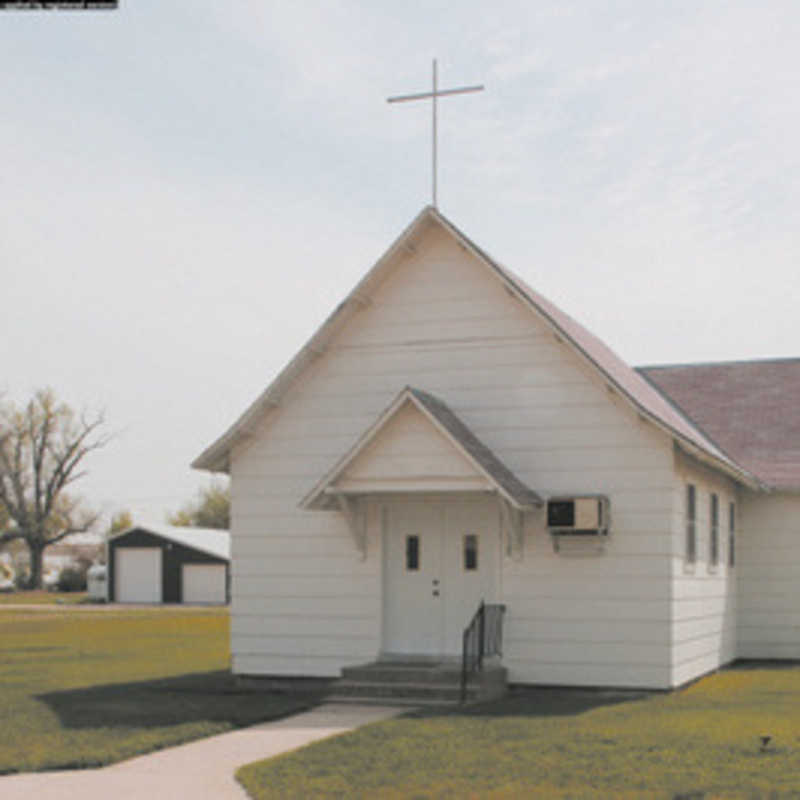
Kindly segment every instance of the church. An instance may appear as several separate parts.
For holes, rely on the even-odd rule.
[[[433,206],[427,206],[413,221],[243,415],[193,462],[194,468],[230,474],[232,493],[232,669],[237,676],[334,678],[353,665],[375,662],[460,662],[465,632],[482,604],[502,611],[502,637],[496,654],[511,683],[664,689],[677,687],[739,658],[800,659],[800,359],[631,368],[585,328],[496,261]]]

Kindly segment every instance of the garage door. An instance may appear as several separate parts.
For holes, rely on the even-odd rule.
[[[226,604],[226,567],[222,564],[185,564],[182,570],[183,603]]]
[[[120,547],[115,549],[115,566],[116,600],[122,603],[162,603],[162,585],[161,552],[160,548],[124,548]]]

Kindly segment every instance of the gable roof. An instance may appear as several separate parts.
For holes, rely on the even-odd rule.
[[[143,531],[221,559],[230,561],[230,532],[225,530],[166,525],[138,524],[109,537],[109,541],[122,537],[134,531]]]
[[[192,467],[214,471],[228,471],[230,451],[234,444],[251,433],[254,426],[269,409],[277,407],[287,388],[319,354],[358,308],[369,302],[371,292],[404,249],[413,248],[413,241],[430,225],[436,224],[448,232],[467,250],[489,269],[562,340],[566,342],[602,376],[611,390],[617,392],[641,414],[674,438],[699,459],[710,463],[748,485],[759,487],[760,482],[719,448],[660,392],[585,328],[538,293],[507,268],[502,266],[474,243],[433,206],[426,206],[334,311],[290,363],[227,431],[194,460]]]
[[[773,488],[797,490],[800,486],[800,359],[773,359],[767,360],[726,362],[642,367],[638,371],[663,391],[697,424],[740,464]]]
[[[523,483],[468,427],[443,401],[426,392],[406,386],[391,404],[365,432],[356,443],[323,478],[300,503],[302,508],[317,509],[332,507],[326,497],[326,491],[391,420],[406,403],[411,403],[433,424],[488,482],[490,486],[516,508],[524,510],[542,506],[544,501],[538,494]]]

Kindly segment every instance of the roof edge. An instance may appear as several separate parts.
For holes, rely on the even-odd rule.
[[[683,412],[670,401],[671,406],[687,425],[719,452],[722,458],[689,438],[640,402],[588,353],[532,296],[516,276],[497,262],[460,230],[435,207],[427,204],[411,222],[322,324],[297,354],[226,432],[202,452],[191,464],[192,468],[228,472],[230,450],[248,431],[248,425],[261,416],[266,407],[279,405],[281,387],[289,385],[297,374],[322,350],[324,342],[335,333],[335,325],[350,318],[360,304],[351,302],[370,281],[379,270],[388,263],[428,219],[435,220],[500,279],[509,290],[537,314],[618,393],[638,412],[668,435],[677,439],[690,449],[704,452],[713,465],[751,487],[761,489],[766,488],[759,480],[726,454]],[[653,386],[636,368],[629,366],[614,354],[617,359],[648,385]]]
[[[230,561],[230,530],[211,528],[198,528],[191,526],[172,526],[168,525],[154,526],[143,524],[134,524],[128,528],[110,535],[106,539],[106,544],[130,533],[138,530],[167,539],[175,543],[192,548],[216,558],[225,558]],[[180,538],[174,538],[170,534],[169,528],[184,528],[188,531],[199,531],[205,533],[213,532],[219,534],[227,534],[229,541],[228,545],[229,551],[227,556],[222,556],[217,552],[213,552],[210,548],[195,544],[189,545]]]
[[[543,501],[534,490],[528,489],[540,502],[529,505],[521,504],[458,440],[425,404],[418,394],[424,394],[410,386],[405,386],[377,418],[359,437],[355,443],[315,485],[301,500],[298,505],[305,510],[317,510],[325,507],[318,504],[319,498],[325,494],[328,488],[374,439],[404,405],[409,402],[420,412],[447,441],[489,484],[493,489],[515,508],[524,511],[543,505]],[[472,435],[487,451],[492,453],[473,433]],[[497,457],[493,456],[498,463],[503,464]],[[503,465],[505,470],[510,471]]]
[[[380,269],[396,255],[427,219],[439,219],[441,215],[430,205],[426,205],[403,230],[395,240],[322,323],[315,332],[258,397],[235,421],[228,429],[191,462],[190,466],[195,469],[202,469],[214,472],[228,472],[230,467],[228,458],[230,450],[239,439],[243,431],[271,406],[277,406],[280,401],[280,387],[289,385],[293,380],[317,355],[323,342],[335,332],[333,328],[337,321],[345,322],[361,304],[357,301],[361,290]]]

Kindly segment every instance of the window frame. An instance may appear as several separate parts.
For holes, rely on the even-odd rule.
[[[697,492],[696,485],[692,483],[687,483],[685,495],[685,560],[687,564],[695,564],[697,559]]]
[[[463,534],[462,543],[462,567],[464,572],[477,572],[479,569],[479,535],[474,533]],[[474,561],[471,565],[469,558],[470,553],[474,554]],[[470,549],[468,545],[470,541],[474,541],[474,548]]]
[[[709,567],[716,567],[719,563],[719,498],[717,493],[711,493],[709,500]]]
[[[417,534],[407,534],[405,544],[405,572],[419,572],[421,560],[420,555],[420,547],[421,537]]]

